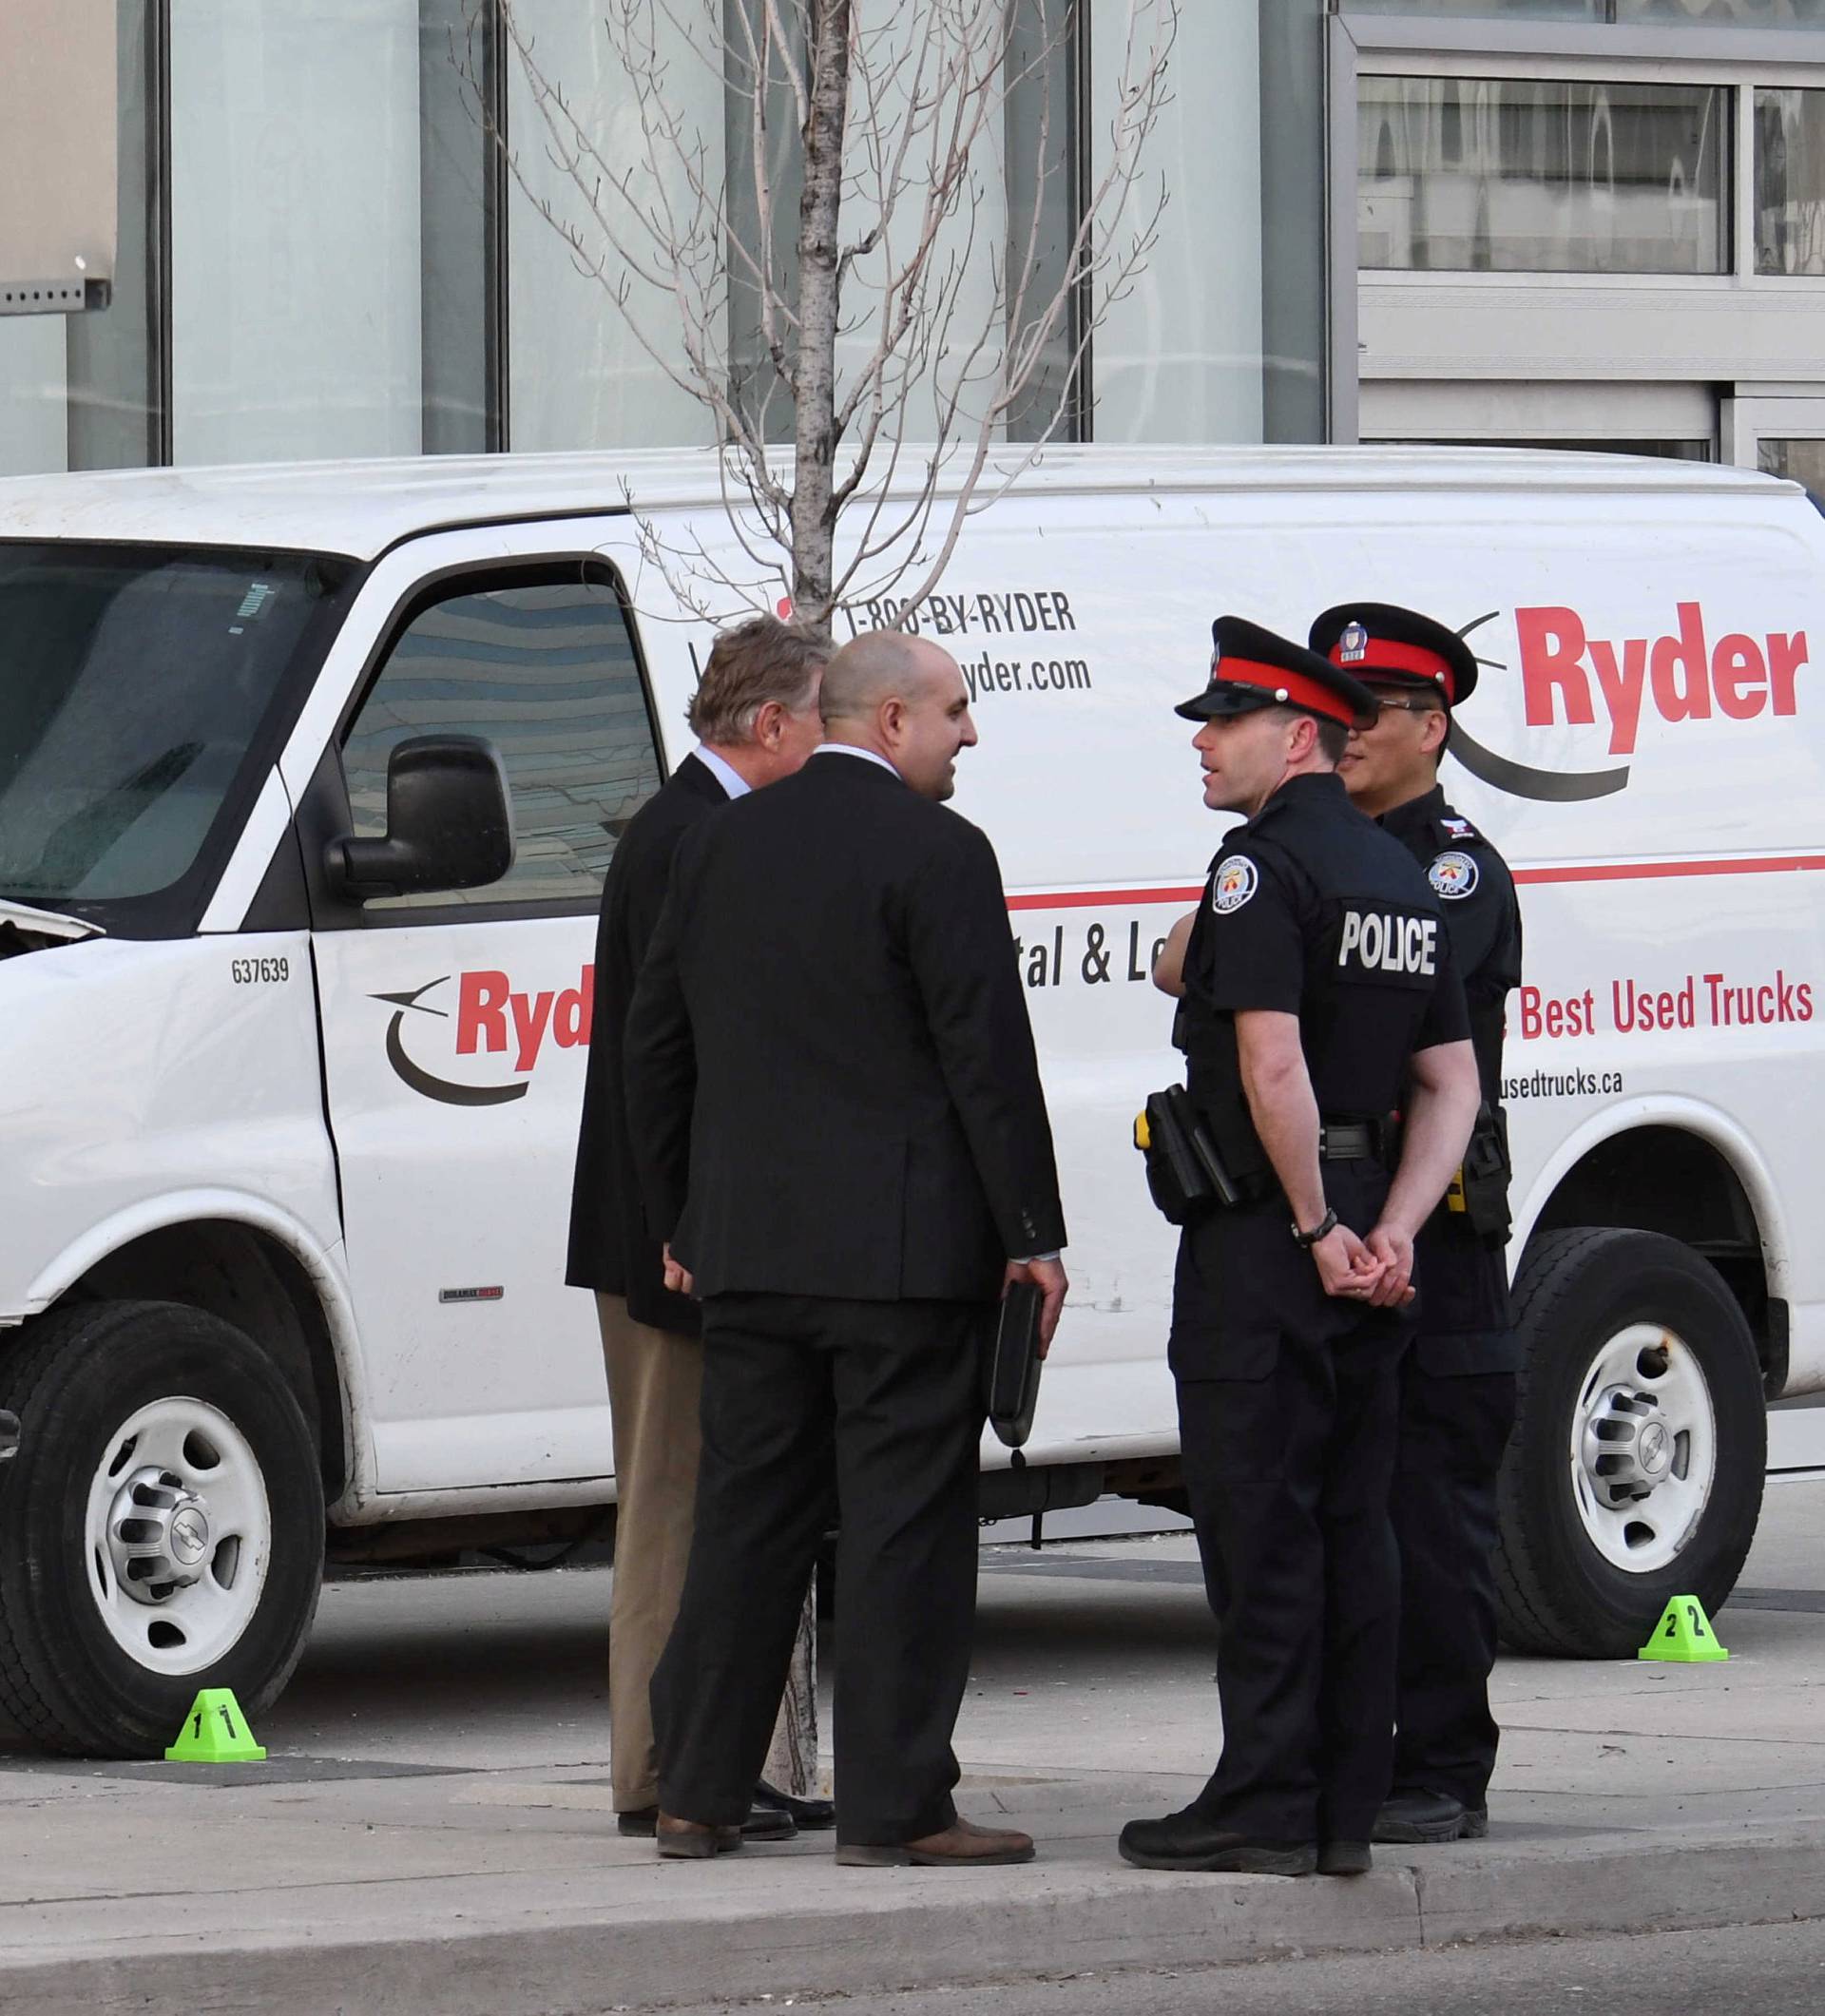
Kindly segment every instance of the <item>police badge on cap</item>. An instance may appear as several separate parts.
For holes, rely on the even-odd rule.
[[[1359,602],[1335,605],[1312,623],[1308,641],[1311,649],[1372,685],[1390,685],[1432,692],[1450,709],[1470,698],[1477,682],[1478,663],[1469,644],[1446,624],[1417,611],[1381,603]]]

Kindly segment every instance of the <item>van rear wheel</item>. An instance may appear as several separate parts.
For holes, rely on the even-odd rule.
[[[1754,1341],[1739,1307],[1718,1271],[1686,1245],[1660,1235],[1608,1227],[1550,1232],[1531,1242],[1514,1286],[1522,1352],[1517,1424],[1502,1471],[1497,1581],[1501,1635],[1516,1650],[1590,1658],[1632,1658],[1673,1596],[1691,1594],[1715,1614],[1734,1586],[1756,1532],[1766,1469],[1766,1413]]]
[[[316,1610],[323,1559],[324,1502],[311,1432],[295,1395],[276,1367],[241,1330],[180,1304],[120,1301],[74,1305],[33,1322],[0,1358],[0,1404],[21,1416],[20,1451],[0,1472],[0,1709],[49,1749],[93,1757],[158,1757],[173,1739],[197,1691],[231,1687],[250,1718],[275,1699],[299,1658]]]

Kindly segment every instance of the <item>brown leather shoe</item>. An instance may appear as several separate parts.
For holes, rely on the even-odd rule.
[[[950,1828],[900,1845],[838,1844],[835,1858],[840,1866],[875,1868],[910,1866],[967,1868],[1018,1864],[1035,1859],[1033,1838],[1020,1831],[985,1829],[959,1816]]]
[[[657,1853],[663,1857],[704,1859],[742,1846],[741,1829],[737,1826],[714,1826],[677,1818],[662,1812],[657,1814],[655,1828]]]
[[[738,1829],[744,1841],[777,1841],[796,1838],[798,1827],[791,1814],[757,1800]],[[621,1835],[651,1838],[655,1836],[659,1813],[657,1805],[635,1809],[624,1809],[617,1813],[617,1828]]]

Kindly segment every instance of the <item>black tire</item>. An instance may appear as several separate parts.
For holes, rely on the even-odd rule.
[[[31,1738],[65,1754],[109,1757],[158,1757],[174,1738],[198,1690],[230,1687],[250,1718],[275,1700],[302,1653],[321,1584],[325,1508],[312,1434],[295,1395],[276,1367],[242,1331],[192,1308],[167,1303],[115,1301],[70,1306],[35,1320],[0,1351],[0,1403],[22,1416],[22,1445],[15,1460],[0,1468],[0,1707]],[[258,1602],[234,1642],[202,1669],[176,1676],[145,1666],[110,1635],[85,1558],[88,1492],[119,1430],[144,1406],[170,1397],[203,1401],[227,1417],[254,1453],[271,1514],[271,1551]]]
[[[1686,1245],[1659,1234],[1598,1227],[1546,1233],[1530,1244],[1514,1287],[1522,1353],[1517,1424],[1505,1459],[1499,1495],[1501,1537],[1496,1561],[1501,1636],[1516,1651],[1609,1660],[1633,1657],[1674,1595],[1693,1594],[1715,1615],[1734,1587],[1758,1526],[1766,1466],[1766,1410],[1754,1341],[1739,1307],[1718,1271]],[[1582,1384],[1604,1343],[1630,1324],[1665,1324],[1689,1346],[1708,1387],[1717,1432],[1717,1469],[1705,1507],[1677,1556],[1659,1569],[1633,1574],[1606,1559],[1586,1532],[1572,1492],[1567,1451]]]

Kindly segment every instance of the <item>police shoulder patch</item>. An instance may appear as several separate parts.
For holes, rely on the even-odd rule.
[[[1253,897],[1259,884],[1259,874],[1255,862],[1247,855],[1237,854],[1226,857],[1218,867],[1212,881],[1211,904],[1216,914],[1227,914],[1239,909]]]
[[[1470,854],[1457,851],[1449,851],[1438,854],[1428,871],[1428,879],[1434,892],[1444,900],[1467,898],[1476,889],[1479,879],[1478,865]]]

